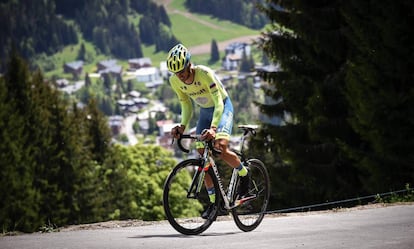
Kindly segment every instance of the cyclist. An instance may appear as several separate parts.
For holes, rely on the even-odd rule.
[[[169,79],[172,88],[178,96],[181,106],[181,125],[175,127],[171,130],[171,134],[177,139],[182,134],[188,126],[193,112],[193,102],[200,107],[200,115],[198,119],[196,130],[196,134],[201,134],[203,140],[208,140],[215,139],[214,144],[215,148],[221,151],[220,158],[233,168],[237,168],[241,181],[238,191],[239,199],[247,195],[249,182],[248,169],[243,165],[238,157],[235,153],[228,149],[228,144],[232,129],[233,123],[233,107],[229,96],[221,82],[211,68],[201,65],[193,65],[190,61],[191,55],[187,48],[181,44],[178,44],[169,51],[167,59],[167,68],[172,74]],[[215,195],[214,185],[210,176],[206,174],[205,185],[210,198],[211,204],[202,214],[203,218],[207,219],[214,209]],[[204,149],[201,142],[195,144],[199,153],[202,154]]]

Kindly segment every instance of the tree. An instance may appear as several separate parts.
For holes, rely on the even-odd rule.
[[[93,104],[88,105],[85,110],[79,111],[74,104],[73,109],[68,111],[69,105],[62,97],[59,91],[48,85],[40,72],[30,73],[26,63],[14,52],[8,65],[8,71],[0,79],[0,118],[1,137],[0,152],[2,159],[0,165],[2,171],[0,184],[3,190],[0,195],[2,203],[0,213],[4,230],[34,231],[42,225],[51,223],[58,226],[86,221],[93,221],[103,212],[96,207],[102,206],[103,201],[96,197],[96,191],[100,183],[95,164],[102,163],[110,154],[110,134],[107,122]]]
[[[87,105],[86,109],[87,113],[86,117],[86,127],[89,139],[88,141],[88,145],[91,149],[93,157],[92,159],[99,163],[99,164],[103,163],[110,151],[111,132],[109,128],[107,119],[104,115],[98,108],[96,100],[92,98]]]
[[[32,231],[33,226],[40,226],[42,222],[38,215],[40,209],[39,202],[41,196],[39,192],[33,185],[33,180],[35,172],[35,166],[33,157],[31,152],[34,148],[29,143],[29,135],[26,131],[27,125],[24,109],[28,106],[28,100],[25,96],[27,96],[29,75],[27,66],[21,58],[19,58],[14,50],[8,63],[8,70],[4,76],[0,77],[0,131],[0,138],[2,142],[0,144],[0,169],[2,173],[0,175],[0,186],[2,190],[0,193],[0,219],[2,222],[3,230],[11,230]]]
[[[77,59],[79,60],[86,61],[86,51],[84,43],[82,42],[80,47],[78,53]]]
[[[33,56],[38,53],[45,53],[50,54],[56,52],[63,46],[71,44],[75,44],[79,41],[73,24],[69,24],[63,21],[63,19],[58,17],[55,12],[55,5],[54,1],[43,1],[39,2],[25,1],[13,1],[11,2],[5,2],[1,4],[0,13],[0,22],[3,26],[0,30],[0,58],[6,59],[14,46],[19,50],[23,57],[28,58]],[[37,20],[35,21],[23,21],[21,20]]]
[[[172,32],[170,28],[164,24],[160,23],[158,26],[158,37],[155,42],[156,46],[156,51],[168,51],[168,50],[179,42],[176,37],[172,34]]]
[[[342,11],[348,25],[347,39],[350,50],[347,63],[345,92],[349,105],[349,119],[352,127],[362,140],[361,145],[346,144],[350,154],[357,161],[357,165],[366,175],[365,187],[371,191],[386,191],[403,188],[405,184],[414,182],[414,138],[413,134],[414,120],[410,117],[414,117],[414,88],[412,83],[413,75],[412,70],[413,66],[412,55],[414,40],[410,34],[411,27],[409,23],[413,20],[413,16],[409,14],[414,7],[414,3],[407,1],[395,3],[387,1],[374,5],[357,1],[345,2]]]
[[[254,68],[254,63],[251,53],[249,57],[248,58],[244,50],[243,54],[239,68],[239,71],[242,72],[251,72]]]
[[[268,1],[269,5],[262,5],[261,9],[273,23],[272,29],[265,33],[258,45],[275,65],[280,64],[282,71],[258,71],[269,84],[264,91],[271,101],[259,105],[263,113],[271,117],[280,117],[284,125],[265,124],[260,137],[255,140],[257,146],[253,146],[256,152],[265,151],[269,153],[264,159],[268,165],[272,165],[271,173],[276,183],[273,187],[279,191],[276,202],[289,205],[297,205],[320,201],[344,198],[360,194],[364,191],[358,178],[358,172],[349,157],[340,148],[341,141],[351,144],[357,144],[359,140],[346,120],[348,116],[347,101],[343,92],[345,83],[343,69],[346,64],[347,47],[346,40],[342,32],[344,24],[338,8],[339,1],[311,3],[305,1],[293,2],[284,2]]]
[[[210,52],[211,50],[210,59],[210,63],[214,63],[218,61],[220,58],[219,50],[218,47],[217,43],[215,39],[213,39],[211,44],[211,48]]]
[[[159,15],[160,21],[169,27],[171,27],[171,22],[167,13],[164,7],[164,5],[159,5],[158,10],[159,8]]]
[[[91,79],[90,78],[89,73],[86,73],[85,76],[85,87],[88,88],[92,85]]]
[[[265,125],[260,137],[253,148],[269,152],[265,159],[269,164],[283,166],[271,169],[278,185],[279,193],[289,193],[303,200],[318,201],[402,188],[407,183],[412,184],[414,176],[412,149],[414,145],[412,131],[413,120],[407,117],[413,116],[413,87],[410,83],[412,62],[407,51],[411,51],[414,43],[409,33],[411,16],[407,13],[414,6],[407,2],[395,4],[388,2],[372,5],[355,1],[344,2],[340,1],[309,3],[305,1],[291,2],[281,2],[267,1],[272,5],[262,5],[261,8],[274,24],[273,29],[268,31],[259,44],[262,49],[273,63],[281,65],[281,71],[263,71],[259,72],[269,83],[265,93],[273,101],[260,105],[262,112],[270,116],[289,117],[284,119],[284,126]],[[287,195],[279,194],[280,200],[288,200]],[[289,178],[288,183],[282,182]],[[296,188],[286,188],[290,185]]]
[[[107,199],[105,204],[111,212],[109,214],[118,219],[128,219],[159,220],[164,219],[163,209],[161,200],[164,181],[175,162],[170,153],[159,146],[150,146],[138,144],[134,146],[130,146],[114,145],[114,152],[105,162],[102,168],[103,176],[102,183],[102,187],[105,191]]]

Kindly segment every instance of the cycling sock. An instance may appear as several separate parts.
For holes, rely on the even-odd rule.
[[[242,163],[241,163],[239,167],[237,167],[239,176],[243,176],[242,177],[247,175],[248,172],[246,167],[244,167]]]
[[[215,196],[215,191],[214,187],[212,188],[207,188],[208,195],[211,203],[215,203],[215,199],[216,195]]]

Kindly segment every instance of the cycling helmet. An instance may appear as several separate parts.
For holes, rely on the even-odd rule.
[[[188,51],[186,47],[181,44],[178,44],[175,46],[169,51],[167,59],[167,66],[169,71],[173,73],[176,73],[181,71],[187,67],[189,63],[191,56],[190,52]]]

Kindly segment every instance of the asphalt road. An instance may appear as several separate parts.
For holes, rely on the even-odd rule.
[[[0,237],[0,249],[18,249],[22,248],[39,249],[83,249],[90,248],[97,249],[112,248],[116,249],[143,248],[147,249],[160,248],[167,249],[182,248],[212,248],[229,249],[252,248],[256,249],[269,248],[283,249],[288,248],[302,248],[335,249],[342,248],[363,249],[367,248],[384,249],[414,249],[414,204],[408,205],[396,205],[385,207],[344,210],[333,212],[322,212],[302,214],[292,214],[276,217],[266,216],[262,224],[254,231],[248,233],[240,232],[232,220],[215,222],[206,232],[198,236],[187,236],[181,235],[171,228],[169,224],[162,222],[155,225],[135,227],[59,232],[44,234],[30,234],[14,236],[6,236]]]

